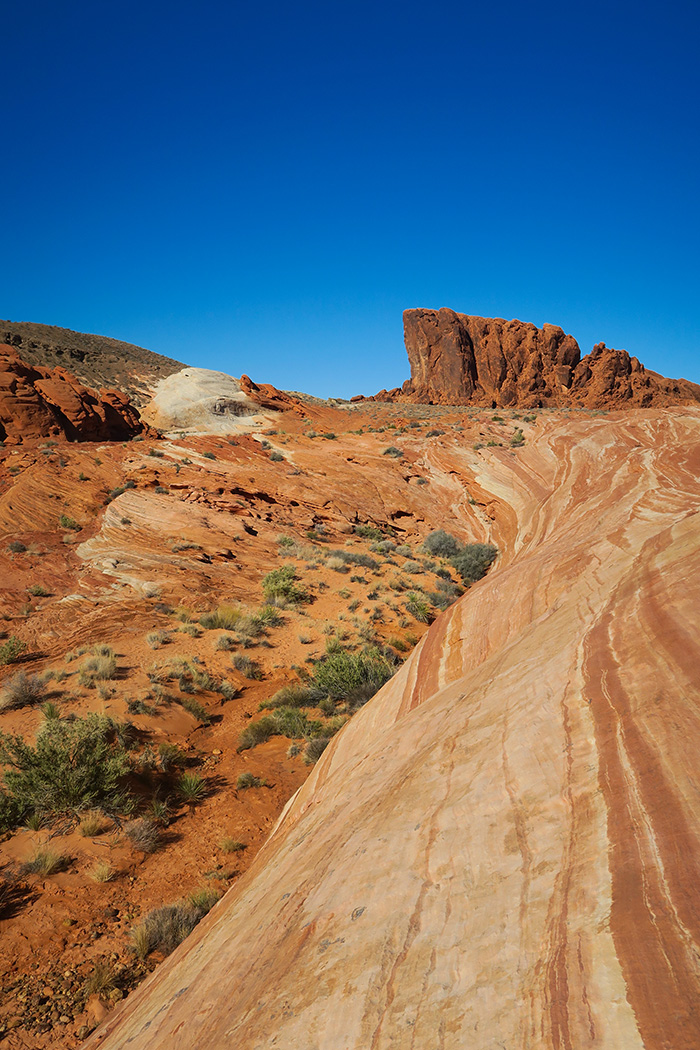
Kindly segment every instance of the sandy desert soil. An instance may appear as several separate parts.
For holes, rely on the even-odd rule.
[[[406,610],[406,595],[418,588],[434,592],[437,577],[418,550],[428,532],[442,526],[464,540],[489,540],[494,534],[495,509],[503,503],[478,480],[485,461],[496,456],[517,479],[524,447],[559,418],[552,413],[520,414],[375,404],[337,407],[308,403],[304,415],[285,413],[264,434],[155,439],[113,444],[35,441],[0,451],[1,592],[5,635],[19,637],[26,647],[19,661],[2,669],[2,687],[19,671],[50,676],[45,696],[65,715],[101,711],[130,726],[134,788],[141,813],[151,813],[154,800],[167,803],[156,853],[141,853],[130,845],[121,820],[108,820],[102,833],[84,838],[73,820],[5,834],[0,853],[9,889],[0,923],[2,939],[0,1037],[9,1048],[74,1047],[160,962],[157,953],[139,961],[132,950],[130,932],[142,915],[204,886],[223,894],[246,873],[286,803],[312,770],[282,736],[239,754],[237,747],[241,730],[258,716],[258,705],[324,653],[329,638],[351,648],[372,640],[392,646],[398,660],[404,659],[428,628]],[[230,632],[199,626],[200,615],[222,605],[253,611],[263,605],[262,580],[267,571],[291,563],[314,600],[282,612],[283,622],[234,650],[258,663],[263,678],[251,681],[232,665],[233,652],[216,646]],[[178,745],[185,768],[206,778],[207,796],[192,807],[177,799],[175,771],[163,772],[157,750],[164,743]],[[116,653],[117,673],[94,688],[81,685],[80,670],[90,647],[106,644]],[[32,738],[44,716],[37,706],[0,712],[0,730]],[[41,847],[66,855],[66,869],[48,877],[22,873],[22,865]],[[211,680],[185,693],[167,671],[183,659]],[[373,539],[354,530],[368,524],[411,551],[372,553]],[[371,557],[377,568],[339,565],[334,549]],[[498,543],[514,542],[517,507],[510,525],[498,519]],[[247,770],[267,783],[264,787],[237,789],[237,778]],[[103,883],[92,878],[97,862],[110,864],[114,877]],[[233,854],[221,848],[226,838],[246,846]]]

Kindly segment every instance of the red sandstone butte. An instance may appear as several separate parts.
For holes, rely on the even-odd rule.
[[[406,400],[419,403],[468,404],[495,407],[585,406],[591,408],[644,407],[700,403],[700,386],[684,380],[667,379],[649,370],[623,350],[609,349],[601,342],[583,359],[577,341],[558,326],[547,324],[538,329],[534,324],[466,315],[446,309],[408,309],[403,314],[405,340],[412,376],[401,389],[377,393],[376,400]]]

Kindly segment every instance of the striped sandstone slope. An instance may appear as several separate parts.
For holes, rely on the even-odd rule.
[[[424,470],[434,483],[452,487],[455,506],[470,512],[459,480],[475,474],[491,515],[490,536],[503,551],[491,574],[441,617],[394,680],[340,733],[291,803],[250,871],[183,944],[86,1045],[144,1050],[263,1050],[353,1050],[490,1048],[697,1050],[700,1045],[700,843],[698,642],[700,611],[700,410],[674,409],[576,421],[549,420],[515,460],[503,449],[481,454],[445,445],[427,447]]]

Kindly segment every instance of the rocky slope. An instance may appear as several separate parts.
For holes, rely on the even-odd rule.
[[[437,310],[417,309],[404,311],[405,342],[412,374],[400,390],[379,393],[378,399],[406,399],[421,403],[470,404],[492,407],[584,406],[592,408],[665,406],[700,402],[700,387],[685,380],[669,380],[649,371],[626,351],[609,349],[601,342],[582,360],[578,343],[558,326],[546,324],[540,330],[534,324],[464,315],[445,308]]]
[[[491,1048],[696,1050],[700,1043],[700,909],[700,803],[697,790],[700,605],[700,409],[679,408],[571,418],[548,412],[521,426],[525,439],[474,441],[515,425],[473,415],[430,441],[409,431],[398,440],[412,471],[429,481],[421,501],[457,521],[462,534],[495,541],[502,553],[492,572],[438,619],[401,671],[333,740],[248,871],[180,948],[115,1012],[87,1045],[112,1050],[255,1048]],[[328,446],[327,484],[370,451],[372,435]]]
[[[45,368],[62,367],[82,381],[86,386],[116,388],[129,394],[134,404],[140,406],[149,400],[155,385],[160,379],[183,368],[182,363],[131,344],[107,337],[77,332],[55,326],[26,322],[0,321],[0,342],[12,346],[26,363]]]
[[[36,438],[61,436],[74,441],[125,440],[146,430],[127,395],[117,390],[102,390],[99,394],[82,386],[73,375],[60,368],[49,369],[27,365],[12,347],[0,345],[0,438],[12,444]]]

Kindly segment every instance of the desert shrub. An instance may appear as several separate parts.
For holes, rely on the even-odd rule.
[[[46,693],[46,685],[43,679],[38,675],[27,675],[23,670],[15,675],[7,682],[0,698],[0,710],[11,710],[39,703],[44,700]]]
[[[259,778],[248,771],[238,774],[236,785],[237,789],[244,790],[250,788],[264,786],[265,782],[263,779]]]
[[[151,818],[142,817],[131,821],[125,825],[124,832],[133,848],[145,854],[152,854],[157,850],[160,838],[160,831],[157,821]]]
[[[280,607],[299,604],[308,601],[310,596],[307,591],[296,583],[296,571],[293,566],[287,565],[272,571],[263,578],[262,585],[266,603],[271,606]]]
[[[205,725],[211,725],[211,717],[202,703],[193,697],[186,697],[179,700],[180,706],[200,722]]]
[[[238,853],[243,851],[247,848],[247,844],[241,841],[230,838],[225,838],[221,841],[220,846],[221,850],[226,853]]]
[[[321,731],[322,723],[309,719],[307,715],[297,707],[280,707],[273,710],[272,714],[265,716],[258,721],[249,723],[242,732],[239,739],[238,751],[250,749],[276,735],[281,735],[292,739],[315,735]]]
[[[303,759],[306,764],[312,765],[318,760],[330,741],[329,737],[315,737],[308,741],[303,752]]]
[[[449,560],[457,571],[465,584],[469,584],[482,578],[498,554],[498,549],[494,545],[477,543],[478,544],[468,544]]]
[[[292,537],[282,534],[280,534],[277,539],[279,545],[284,548],[290,548],[295,546],[295,541]]]
[[[378,561],[367,554],[357,553],[340,549],[341,550],[333,550],[329,552],[330,556],[341,560],[347,564],[356,565],[374,570],[379,569],[380,565]]]
[[[0,667],[16,661],[19,656],[26,648],[26,644],[16,637],[12,635],[0,646]]]
[[[524,435],[522,430],[518,428],[511,439],[510,443],[512,447],[518,447],[524,445],[525,441]]]
[[[311,680],[318,690],[335,701],[344,702],[349,710],[353,710],[363,705],[392,677],[396,669],[379,649],[371,647],[357,653],[343,651],[329,655],[315,663]]]
[[[281,707],[310,707],[315,706],[317,702],[323,695],[321,691],[311,686],[299,682],[295,682],[284,686],[271,697],[260,704],[260,709],[273,709]]]
[[[216,641],[215,649],[219,651],[230,651],[235,649],[237,642],[233,635],[229,634],[222,634]]]
[[[45,597],[49,596],[50,592],[42,585],[38,584],[34,584],[27,587],[27,591],[31,596],[38,597]]]
[[[216,460],[216,456],[213,452],[209,451],[202,452],[202,456],[210,460]]]
[[[186,773],[181,775],[178,781],[177,788],[178,795],[182,800],[190,805],[200,802],[206,797],[207,791],[207,786],[206,782],[202,776],[196,773]]]
[[[426,538],[423,544],[424,550],[433,555],[440,557],[450,558],[456,555],[460,551],[462,546],[458,540],[451,534],[442,529],[438,529],[430,533]]]
[[[166,773],[178,766],[183,765],[186,759],[184,753],[174,744],[166,742],[159,743],[158,754],[160,763],[162,770]]]
[[[234,630],[241,619],[243,615],[240,609],[225,605],[221,605],[215,609],[201,615],[198,622],[206,629],[213,629]]]
[[[276,450],[271,452],[269,457],[271,461],[275,462],[279,462],[284,461],[284,455],[280,452]]]
[[[150,912],[140,924],[132,930],[132,944],[137,955],[143,959],[153,951],[157,950],[167,956],[186,939],[202,918],[206,915],[218,898],[211,890],[204,894],[194,894],[186,900],[161,907]]]
[[[424,566],[420,563],[414,560],[410,560],[405,562],[402,568],[402,571],[414,575],[423,573],[425,570]]]
[[[12,553],[21,553],[26,552],[27,548],[25,544],[20,541],[15,540],[8,543],[7,550]]]
[[[170,635],[165,630],[159,630],[157,631],[149,632],[146,637],[147,644],[153,649],[157,649],[166,644],[170,641]]]
[[[67,867],[70,862],[70,857],[47,848],[38,848],[32,858],[23,864],[21,869],[23,873],[30,874],[37,874],[45,877],[63,870]]]
[[[428,624],[432,621],[432,614],[428,602],[421,596],[411,591],[407,596],[407,600],[405,606],[406,609],[417,621]]]
[[[372,543],[370,549],[374,552],[384,554],[391,552],[396,551],[397,545],[393,540],[387,539],[383,539]]]
[[[379,541],[384,538],[384,534],[378,527],[367,524],[363,524],[359,525],[355,525],[354,530],[355,534],[367,539]]]
[[[62,528],[77,531],[81,530],[82,526],[72,518],[66,514],[62,514],[59,518],[59,526]]]
[[[388,644],[398,651],[401,652],[405,652],[408,648],[406,643],[401,637],[393,636],[388,639]]]
[[[427,431],[426,436],[429,438],[443,435],[446,431],[439,429],[431,429]]]
[[[264,677],[262,671],[257,663],[248,657],[237,653],[232,660],[234,668],[245,677],[250,680],[260,680]]]
[[[5,765],[4,779],[7,792],[20,814],[32,812],[51,814],[69,813],[89,807],[100,808],[109,812],[122,809],[128,799],[120,784],[129,768],[124,745],[118,740],[116,724],[109,717],[92,713],[83,718],[45,720],[38,730],[34,748],[20,737],[0,733],[0,764]]]
[[[387,455],[396,458],[403,458],[403,452],[395,446],[390,446],[383,450],[383,455]]]

